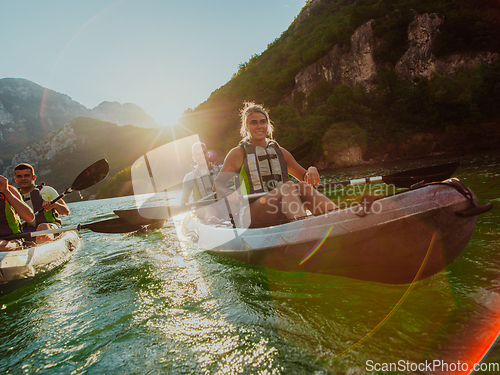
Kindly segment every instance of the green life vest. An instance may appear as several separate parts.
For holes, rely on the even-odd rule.
[[[283,154],[278,144],[274,141],[269,141],[266,148],[251,144],[248,141],[240,142],[240,146],[244,149],[244,162],[240,172],[248,192],[251,194],[255,193],[268,192],[288,181],[288,174],[286,162]]]
[[[20,220],[17,214],[14,209],[9,203],[4,195],[5,194],[0,193],[0,235],[3,236],[20,233],[21,231],[20,224]]]

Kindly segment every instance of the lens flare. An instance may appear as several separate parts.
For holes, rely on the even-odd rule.
[[[318,241],[313,248],[302,260],[299,264],[300,266],[313,256],[316,251],[323,245],[330,233],[333,227],[333,225],[332,225],[325,234],[323,238]]]

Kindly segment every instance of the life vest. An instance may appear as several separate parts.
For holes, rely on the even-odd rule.
[[[202,169],[198,166],[195,167],[194,171],[194,183],[193,190],[194,200],[197,201],[205,197],[214,192],[213,187],[215,179],[218,173],[218,168],[217,168],[210,164],[208,171]]]
[[[44,184],[36,186],[29,194],[23,194],[23,198],[24,202],[28,204],[32,208],[35,213],[41,209],[42,209],[43,199],[41,195],[41,189],[43,188]],[[50,210],[45,212],[45,209],[42,213],[35,215],[35,228],[41,223],[54,223],[63,224],[54,208]],[[31,223],[25,223],[24,226],[27,226]]]
[[[3,236],[20,233],[21,231],[20,220],[17,214],[14,209],[9,203],[3,193],[0,193],[0,235]]]
[[[244,162],[240,172],[249,193],[251,194],[255,193],[268,192],[288,181],[288,174],[286,162],[283,154],[278,144],[274,141],[269,141],[266,148],[251,144],[247,141],[244,141],[239,144],[244,150]]]

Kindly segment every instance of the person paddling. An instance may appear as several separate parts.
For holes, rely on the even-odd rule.
[[[34,220],[35,218],[33,211],[23,200],[21,195],[15,187],[9,185],[7,177],[0,175],[0,237],[4,237],[15,234],[21,233],[21,219],[27,222]],[[20,245],[19,241],[0,240],[0,251],[13,250],[19,247]]]
[[[252,102],[245,102],[240,114],[241,120],[240,132],[242,139],[238,146],[229,151],[225,159],[220,173],[215,182],[215,189],[219,198],[227,196],[229,201],[233,204],[240,198],[225,186],[234,174],[241,174],[248,193],[268,193],[249,205],[249,210],[245,209],[246,223],[250,219],[253,226],[265,225],[267,223],[277,223],[289,220],[295,220],[305,217],[308,210],[314,215],[322,214],[337,208],[334,202],[313,188],[320,182],[320,177],[316,167],[312,166],[306,169],[299,165],[292,155],[272,138],[274,127],[265,108]],[[300,181],[296,184],[288,179],[288,173]]]
[[[209,161],[209,155],[208,150],[205,144],[201,142],[195,142],[192,147],[192,156],[196,164],[193,170],[184,177],[181,204],[186,204],[189,200],[192,194],[195,202],[206,197],[214,193],[213,187],[215,179],[217,176],[219,171],[218,167],[213,164]]]
[[[35,220],[26,221],[23,225],[23,231],[28,232],[59,228],[62,223],[58,215],[67,216],[71,212],[65,202],[61,199],[54,203],[50,202],[59,195],[55,189],[49,186],[43,184],[36,186],[36,177],[34,169],[30,164],[24,163],[20,163],[14,168],[15,176],[15,180],[19,186],[19,190],[22,195],[25,202],[32,208],[35,213],[41,209],[43,209],[42,213],[36,215]],[[37,236],[37,243],[42,243],[53,238],[52,234],[51,236]]]

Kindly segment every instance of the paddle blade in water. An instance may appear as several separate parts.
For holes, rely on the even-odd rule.
[[[144,228],[144,224],[133,224],[119,218],[115,218],[107,220],[86,224],[81,225],[81,229],[89,229],[95,232],[102,233],[126,233],[133,232]]]
[[[313,141],[309,140],[296,148],[290,151],[290,152],[294,158],[298,161],[310,155],[313,145]]]
[[[410,188],[413,184],[421,182],[427,183],[443,181],[451,177],[456,170],[460,163],[461,162],[455,162],[453,163],[443,164],[406,171],[401,172],[385,176],[382,176],[383,183],[391,184],[401,188]]]
[[[135,208],[126,210],[114,210],[114,213],[121,219],[132,224],[137,224],[141,225],[151,224],[152,221],[163,220],[168,220],[172,216],[190,210],[189,206],[160,206],[156,207],[144,207],[139,209]]]
[[[109,164],[105,159],[101,159],[90,166],[83,171],[75,180],[71,188],[78,191],[83,190],[92,186],[103,180],[107,175],[109,171]]]

